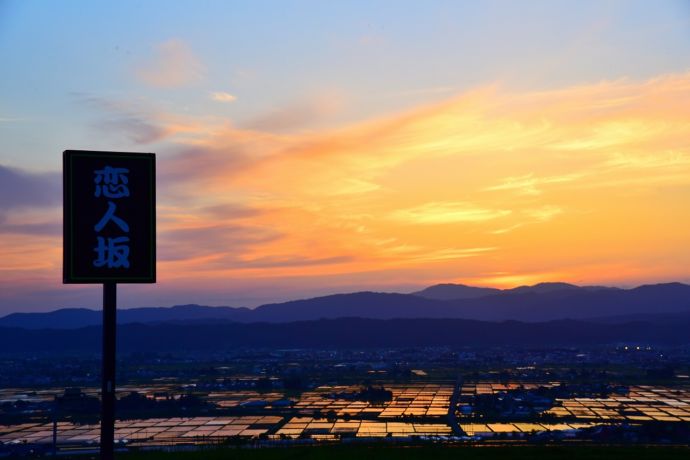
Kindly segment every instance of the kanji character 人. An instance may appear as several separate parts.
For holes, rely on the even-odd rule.
[[[116,216],[115,215],[116,205],[112,201],[108,201],[108,209],[105,214],[101,219],[93,228],[98,232],[99,232],[106,226],[109,221],[113,221],[121,230],[125,232],[129,232],[129,225],[122,219]]]

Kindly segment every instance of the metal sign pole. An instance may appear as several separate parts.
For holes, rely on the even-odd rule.
[[[102,377],[101,400],[100,459],[114,460],[116,345],[116,293],[117,283],[156,283],[156,245],[155,154],[149,153],[66,150],[63,154],[63,284],[103,284]]]
[[[103,352],[102,363],[101,423],[100,460],[114,460],[114,454],[115,395],[116,342],[116,282],[105,282],[103,286],[103,339],[102,348]]]

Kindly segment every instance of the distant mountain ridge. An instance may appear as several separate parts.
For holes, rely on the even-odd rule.
[[[453,300],[485,297],[489,295],[495,295],[507,293],[528,293],[532,292],[537,294],[556,292],[573,292],[581,290],[591,291],[606,290],[619,290],[621,288],[600,286],[579,286],[567,283],[559,282],[544,282],[529,286],[526,285],[503,290],[494,288],[474,287],[461,284],[438,284],[417,292],[413,292],[412,295],[438,300]]]
[[[492,288],[476,287],[459,284],[446,283],[431,286],[417,292],[413,292],[412,295],[437,300],[450,300],[476,298],[487,296],[487,295],[498,294],[502,292],[500,289]]]
[[[167,307],[144,307],[128,309],[118,309],[117,316],[118,323],[122,324],[133,323],[150,323],[170,321],[211,319],[216,318],[241,320],[244,314],[251,310],[247,308],[219,307],[204,306],[192,304]],[[85,308],[65,308],[50,312],[40,313],[12,313],[0,319],[0,327],[16,327],[30,329],[69,329],[100,325],[102,320],[102,314],[100,310],[93,310]]]
[[[119,327],[117,343],[119,352],[227,351],[241,347],[260,348],[358,348],[445,346],[504,346],[517,347],[584,346],[620,344],[677,345],[690,343],[690,314],[684,320],[653,326],[645,322],[631,322],[619,324],[608,324],[571,320],[531,323],[513,321],[491,322],[457,319],[378,319],[348,318],[282,323],[242,323],[218,321],[204,324],[126,324]],[[0,327],[0,349],[7,353],[45,352],[49,353],[76,352],[93,354],[100,350],[101,329],[97,325],[73,330],[34,330]]]
[[[364,292],[341,294],[263,305],[253,309],[241,307],[215,307],[192,305],[122,309],[118,310],[118,324],[148,324],[168,322],[198,324],[217,320],[242,323],[281,323],[341,318],[396,319],[414,318],[437,319],[441,318],[489,321],[507,321],[539,322],[572,319],[619,323],[631,319],[690,313],[690,286],[680,283],[646,285],[631,289],[624,289],[599,286],[578,286],[566,283],[542,283],[503,290],[450,284],[436,285],[411,294]],[[72,329],[100,325],[101,311],[81,308],[67,308],[45,313],[13,313],[0,319],[0,327],[31,329]]]

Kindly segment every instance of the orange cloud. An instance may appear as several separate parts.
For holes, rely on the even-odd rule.
[[[658,225],[660,215],[679,215],[682,211],[677,187],[690,187],[689,151],[685,140],[690,129],[689,74],[667,76],[644,82],[621,80],[533,93],[516,93],[489,87],[467,92],[442,103],[333,130],[289,135],[233,128],[208,139],[190,159],[208,157],[213,169],[189,180],[216,196],[233,196],[241,202],[265,211],[252,222],[279,231],[284,237],[252,248],[251,257],[297,257],[340,261],[322,269],[345,277],[361,271],[395,271],[402,265],[418,264],[420,273],[432,271],[439,281],[464,273],[471,280],[474,272],[504,271],[509,265],[512,278],[528,272],[561,274],[590,280],[596,263],[606,266],[621,256],[638,262],[663,259],[668,277],[683,277],[684,231],[689,230],[686,218],[671,227]],[[281,276],[303,276],[315,268],[280,267]],[[468,258],[461,248],[493,248]],[[626,223],[643,219],[647,224],[633,228]],[[277,273],[267,268],[263,273]]]
[[[216,119],[195,119],[157,112],[151,122],[171,135],[172,148],[159,154],[159,240],[161,245],[160,278],[163,286],[223,292],[227,285],[293,292],[322,292],[326,289],[373,288],[451,281],[500,286],[546,281],[631,284],[672,279],[690,281],[687,276],[690,186],[690,73],[637,82],[624,79],[539,92],[518,92],[491,86],[465,92],[440,103],[333,129],[302,131],[282,129],[305,114],[298,109],[244,125]],[[14,233],[0,248],[9,258],[13,283],[38,274],[59,278],[59,240],[45,236],[40,239]]]

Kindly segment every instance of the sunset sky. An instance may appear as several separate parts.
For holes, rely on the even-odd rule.
[[[120,286],[119,305],[125,307],[191,303],[240,306],[357,290],[408,291],[443,281],[504,288],[545,281],[626,286],[668,281],[690,281],[690,1],[446,1],[223,1],[213,2],[131,1],[0,1],[0,314],[101,304],[99,286],[62,286],[61,160],[64,149],[156,152],[158,173],[158,284]]]

